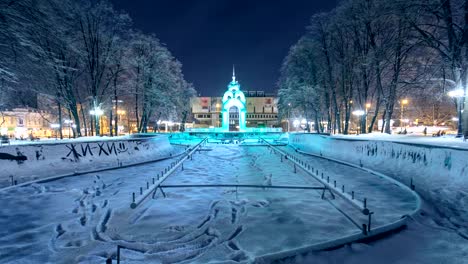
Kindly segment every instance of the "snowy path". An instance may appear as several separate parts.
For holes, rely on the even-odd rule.
[[[243,262],[251,260],[256,256],[325,241],[360,231],[358,227],[337,209],[343,210],[356,220],[361,215],[339,198],[332,201],[320,199],[321,191],[311,190],[291,190],[235,188],[165,188],[165,199],[159,190],[156,200],[150,199],[134,210],[130,209],[131,195],[169,164],[170,160],[155,163],[59,180],[16,189],[1,195],[0,224],[0,263],[17,263],[20,258],[26,263],[104,263],[107,257],[114,256],[117,244],[127,247],[121,252],[123,263],[161,263],[188,262],[203,263],[220,261]],[[283,163],[265,147],[244,147],[236,145],[207,145],[201,153],[193,156],[193,161],[185,162],[184,171],[179,171],[170,176],[163,184],[258,184],[318,186],[318,182],[301,170],[294,173],[291,164]],[[309,162],[318,168],[323,167],[331,177],[355,189],[357,197],[367,196],[370,206],[376,213],[376,225],[394,220],[411,211],[414,205],[409,197],[390,184],[386,184],[380,179],[368,181],[371,176],[359,170],[311,157]]]

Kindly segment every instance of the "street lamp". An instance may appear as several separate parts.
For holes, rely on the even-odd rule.
[[[462,89],[458,89],[448,92],[448,95],[453,98],[456,98],[457,111],[458,117],[457,129],[457,133],[456,137],[459,138],[463,136],[462,125],[462,121],[461,123],[462,117],[462,106],[461,108],[462,101],[465,96],[464,90]]]
[[[98,108],[94,108],[96,109],[90,111],[90,114],[93,115],[99,116],[103,114],[104,113],[102,109]]]
[[[288,109],[287,124],[287,132],[291,131],[290,130],[290,109],[291,103],[288,103]]]
[[[401,103],[400,120],[401,130],[400,130],[402,133],[403,129],[403,119],[404,105],[407,105],[408,104],[408,100],[407,99],[403,99],[402,101],[401,99],[400,105]]]
[[[97,107],[90,111],[90,114],[96,116],[98,120],[97,120],[99,125],[99,129],[100,130],[101,126],[100,121],[100,116],[104,114],[103,110],[98,107]],[[96,130],[96,135],[100,135],[100,131],[99,131],[97,131],[97,127]]]
[[[68,119],[65,119],[64,122],[66,124],[68,124],[68,136],[70,140],[71,137],[71,129],[73,121]]]
[[[359,120],[364,114],[365,116],[366,112],[362,110],[356,110],[352,112],[352,114],[359,117]],[[358,122],[358,126],[357,133],[358,135],[359,133],[360,125],[359,127],[360,122]]]

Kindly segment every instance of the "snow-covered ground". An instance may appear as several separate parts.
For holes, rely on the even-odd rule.
[[[427,145],[432,146],[453,148],[468,149],[468,141],[466,141],[461,138],[456,138],[455,135],[446,135],[438,137],[427,136],[419,135],[391,135],[383,133],[370,133],[372,134],[350,135],[333,135],[332,138],[348,139],[367,140],[384,141],[397,142],[411,144]]]
[[[291,249],[352,234],[361,231],[354,221],[360,224],[363,216],[340,198],[320,200],[321,190],[293,190],[234,188],[200,188],[196,187],[164,188],[165,198],[159,190],[156,199],[149,199],[135,209],[130,209],[132,191],[136,192],[168,165],[171,159],[144,165],[61,179],[0,192],[0,263],[104,263],[106,258],[115,255],[117,245],[125,246],[121,253],[122,263],[243,263],[253,260],[255,256]],[[281,163],[280,157],[270,152],[266,147],[244,146],[237,144],[208,144],[200,153],[193,156],[193,161],[185,162],[183,171],[179,170],[165,181],[164,185],[197,184],[235,184],[319,186],[317,182],[301,169],[294,173],[290,162]],[[360,170],[314,158],[309,159],[311,165],[354,190],[358,199],[368,197],[370,208],[375,211],[374,226],[397,220],[415,208],[414,197],[406,191],[380,178]],[[317,255],[312,257],[323,263],[329,256]],[[354,246],[359,252],[368,249],[363,246]],[[188,139],[183,143],[193,143],[197,141]],[[428,261],[423,263],[441,263]]]

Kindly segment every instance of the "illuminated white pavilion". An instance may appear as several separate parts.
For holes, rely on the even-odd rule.
[[[228,90],[224,94],[222,101],[223,105],[222,106],[222,131],[230,131],[230,110],[232,107],[236,107],[239,115],[239,126],[238,130],[242,132],[246,130],[246,99],[244,93],[240,89],[240,85],[236,79],[234,66],[233,69],[232,81],[227,86]]]

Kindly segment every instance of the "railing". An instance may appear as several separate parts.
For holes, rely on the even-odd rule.
[[[190,149],[188,153],[179,158],[162,171],[161,170],[161,175],[157,174],[157,178],[152,177],[152,184],[148,180],[146,183],[146,190],[142,187],[140,187],[140,194],[137,198],[135,193],[132,193],[132,203],[130,204],[130,208],[134,209],[144,201],[149,195],[153,193],[155,194],[158,188],[162,190],[160,185],[174,172],[180,167],[181,167],[183,171],[183,162],[190,158],[191,159],[194,152],[201,146],[205,144],[208,138],[205,138],[202,140],[191,149]]]
[[[360,211],[365,215],[371,215],[372,213],[369,209],[367,205],[367,200],[365,197],[361,202],[355,198],[354,191],[346,192],[344,185],[339,186],[335,179],[332,184],[329,177],[325,178],[323,172],[321,173],[321,177],[319,177],[319,170],[314,168],[305,162],[295,156],[288,154],[274,146],[266,140],[262,138],[262,139],[268,146],[281,155],[281,162],[283,159],[291,161],[294,165],[294,170],[296,170],[296,166],[302,169],[317,180],[319,182],[325,186],[327,190],[343,198]]]

